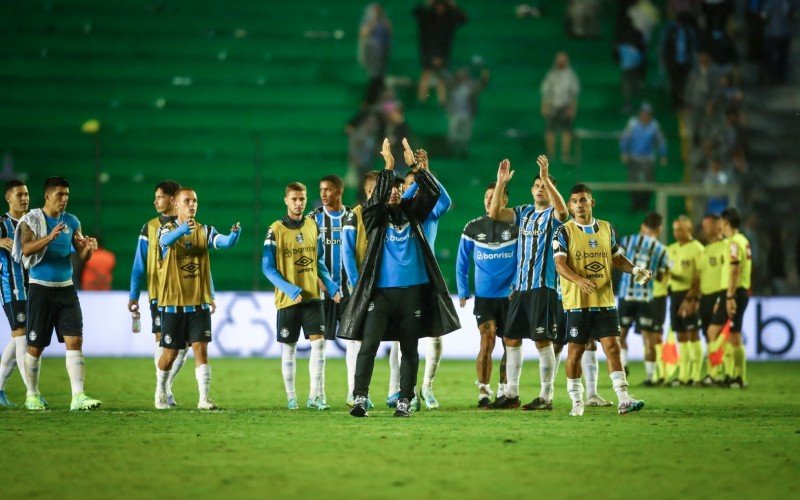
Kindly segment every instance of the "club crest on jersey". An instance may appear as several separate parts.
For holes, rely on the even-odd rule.
[[[511,232],[508,230],[504,230],[501,234],[501,238],[503,241],[507,241],[510,240],[511,236]]]
[[[17,321],[17,322],[21,323],[25,322],[26,318],[26,317],[25,313],[20,313],[22,312],[18,313],[16,317]]]
[[[282,338],[286,338],[289,336],[289,332],[288,328],[284,327],[283,329],[282,327],[279,333],[279,334]]]
[[[298,233],[295,237],[295,239],[297,242],[302,244],[304,241],[303,235],[302,233]]]
[[[172,339],[171,335],[167,334],[165,336],[164,334],[164,339],[163,339],[165,344],[170,344],[172,343]]]
[[[31,330],[28,334],[28,339],[31,341],[35,341],[37,337],[37,334],[35,330]]]
[[[183,245],[186,250],[188,250],[192,248],[192,244],[190,240],[187,239],[183,241]]]
[[[572,327],[569,332],[570,336],[574,338],[576,338],[577,337],[579,333],[577,327]]]
[[[590,239],[589,240],[589,245],[591,248],[595,248],[598,246],[598,242],[596,239],[592,238]]]

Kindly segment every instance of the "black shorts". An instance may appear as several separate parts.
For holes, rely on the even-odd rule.
[[[585,309],[565,311],[566,321],[567,338],[568,342],[573,343],[585,344],[592,340],[597,340],[607,337],[620,335],[620,324],[618,312],[616,308],[596,310]]]
[[[651,302],[639,301],[635,301],[619,299],[619,309],[618,313],[620,325],[624,328],[629,328],[635,323],[636,327],[635,332],[640,334],[642,330],[651,331],[654,325],[654,312]]]
[[[347,305],[347,298],[342,298],[338,304],[329,297],[325,297],[323,300],[324,322],[325,329],[324,330],[326,340],[335,340],[338,329],[338,326],[341,321],[342,315]]]
[[[10,326],[12,331],[22,329],[24,329],[26,325],[27,312],[27,301],[23,300],[22,301],[14,300],[10,302],[2,304]]]
[[[531,339],[535,341],[554,340],[557,332],[556,317],[558,298],[556,291],[546,287],[512,293],[510,300],[506,324],[506,330],[504,336],[511,339]]]
[[[736,312],[734,316],[730,318],[732,322],[730,330],[738,333],[742,331],[742,326],[744,313],[749,301],[749,294],[745,288],[737,288],[734,295],[736,304]],[[718,325],[723,325],[729,317],[727,313],[726,301],[727,299],[727,290],[719,295],[718,305],[712,317],[711,324]]]
[[[650,330],[655,333],[663,333],[663,326],[666,318],[667,302],[667,296],[662,296],[660,297],[653,297],[650,303],[653,319],[653,324]]]
[[[561,132],[572,132],[573,128],[573,117],[568,115],[568,106],[552,109],[550,114],[545,117],[545,127],[547,132],[552,132],[556,133]]]
[[[561,300],[557,300],[556,319],[556,337],[553,342],[561,345],[565,345],[568,341],[567,336],[566,321],[566,317],[565,313],[563,309],[563,304]]]
[[[674,292],[670,294],[670,318],[671,328],[676,332],[694,332],[698,329],[699,319],[699,315],[696,313],[682,318],[678,313],[681,304],[689,291],[682,291],[680,292]]]
[[[211,342],[212,338],[211,321],[211,313],[209,309],[198,309],[192,312],[169,312],[161,311],[161,335],[160,346],[166,348],[180,350],[196,342]]]
[[[152,333],[157,334],[161,334],[161,314],[158,309],[157,300],[150,301],[150,306],[152,329]]]
[[[39,348],[44,348],[50,345],[53,329],[56,331],[58,342],[64,343],[64,336],[82,336],[83,321],[81,309],[76,289],[73,285],[62,287],[49,287],[37,284],[31,283],[28,290],[27,313],[27,321],[26,330],[28,345]]]
[[[475,297],[474,301],[473,314],[475,315],[478,326],[490,321],[494,321],[496,326],[496,335],[503,338],[504,327],[510,302],[508,298],[489,298]]]
[[[700,300],[699,311],[700,322],[705,336],[707,336],[709,328],[712,323],[716,307],[724,302],[727,291],[723,291],[701,296]]]
[[[312,335],[326,335],[325,315],[323,309],[323,300],[314,300],[283,308],[278,310],[277,317],[277,340],[281,343],[296,343],[299,338],[301,327],[305,338],[307,339]]]
[[[428,331],[425,327],[431,323],[432,313],[432,304],[428,301],[431,296],[428,284],[405,287],[398,287],[376,288],[369,303],[362,330],[364,337],[363,343],[372,342],[379,338],[384,341],[415,342]]]

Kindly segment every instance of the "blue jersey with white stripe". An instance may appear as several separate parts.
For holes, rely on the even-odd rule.
[[[651,271],[654,277],[660,271],[666,261],[666,246],[652,236],[640,234],[624,236],[620,242],[625,255],[634,265]],[[631,274],[624,273],[620,279],[618,298],[629,301],[648,301],[652,299],[653,291],[653,280],[644,285],[637,284]]]
[[[12,258],[10,252],[4,249],[0,248],[0,295],[4,304],[13,301],[23,301],[27,299],[28,271],[19,263]],[[8,212],[0,217],[0,238],[11,238],[13,241],[18,220],[13,218]]]
[[[342,247],[344,222],[347,216],[352,210],[345,206],[341,211],[329,211],[322,207],[317,208],[308,214],[308,218],[315,221],[319,229],[320,238],[323,245],[323,251],[324,261],[333,281],[337,284],[340,290],[349,295],[347,291],[347,275],[343,264]]]
[[[457,257],[456,274],[459,298],[470,298],[469,275],[470,260],[474,261],[475,267],[474,276],[475,296],[483,298],[505,298],[510,295],[517,264],[517,243],[518,229],[515,225],[495,221],[486,215],[468,222],[462,233]]]
[[[53,286],[57,287],[71,285],[73,270],[69,255],[75,252],[72,242],[73,235],[80,229],[80,223],[76,216],[64,212],[55,218],[45,216],[48,235],[62,221],[65,225],[65,229],[52,241],[47,245],[42,260],[29,270],[29,282],[47,286]]]
[[[429,279],[422,251],[420,247],[421,243],[407,220],[403,220],[400,224],[395,224],[390,220],[387,224],[377,285],[378,288],[399,287],[406,287],[428,283]]]
[[[553,254],[552,242],[555,232],[563,223],[556,218],[554,207],[549,207],[538,212],[534,205],[521,205],[513,208],[515,216],[515,222],[519,228],[517,243],[517,270],[514,280],[514,291],[525,291],[545,287],[556,290],[557,286],[557,276]]]

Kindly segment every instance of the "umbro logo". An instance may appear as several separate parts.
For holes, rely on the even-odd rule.
[[[213,333],[209,330],[206,330],[204,333],[205,337],[210,338],[211,338],[212,334]]]
[[[476,236],[477,239],[482,241],[486,239],[487,235],[482,233],[477,235]]]
[[[306,267],[312,264],[313,260],[310,258],[306,256],[302,256],[301,258],[296,261],[295,260],[295,265],[297,265],[301,267]]]
[[[190,263],[181,267],[180,269],[189,273],[193,273],[197,271],[200,267],[199,264],[195,263]]]
[[[415,318],[421,318],[422,312],[421,310],[416,310],[414,313]]]
[[[605,266],[601,263],[597,261],[593,261],[585,266],[585,270],[586,269],[594,273],[597,273],[605,269]]]

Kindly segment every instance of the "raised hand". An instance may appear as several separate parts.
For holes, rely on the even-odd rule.
[[[511,162],[507,159],[505,159],[500,162],[499,167],[497,173],[497,180],[498,184],[503,183],[508,183],[513,177],[514,171],[511,170]]]
[[[240,229],[240,223],[237,221],[231,228],[231,232],[238,232]]]
[[[549,179],[549,161],[545,155],[539,155],[537,158],[537,163],[539,167],[539,176],[542,180]]]
[[[380,154],[383,156],[385,163],[385,169],[390,170],[394,170],[395,161],[392,154],[389,139],[385,138],[383,142],[382,147]]]
[[[409,166],[415,163],[415,155],[408,142],[407,138],[403,138],[402,140],[404,160],[407,166]]]
[[[416,162],[417,162],[419,168],[428,169],[429,165],[427,152],[423,149],[419,149],[414,153]]]

